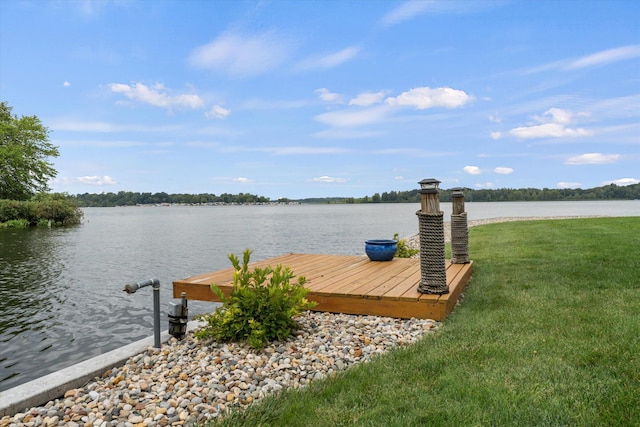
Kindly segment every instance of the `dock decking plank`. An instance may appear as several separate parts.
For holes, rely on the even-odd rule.
[[[251,263],[250,268],[282,265],[290,268],[296,276],[306,276],[306,286],[309,290],[308,298],[318,303],[314,310],[355,314],[388,316],[406,318],[410,317],[427,318],[442,320],[451,312],[472,274],[472,262],[465,264],[452,264],[446,261],[446,275],[450,293],[443,295],[430,295],[418,293],[417,288],[421,279],[419,259],[396,258],[387,262],[379,262],[371,261],[365,256],[323,255],[315,254],[295,254],[291,253]],[[214,272],[202,274],[173,282],[173,295],[179,299],[181,292],[187,292],[187,299],[210,301],[218,301],[217,295],[210,290],[210,283],[216,283],[227,296],[233,285],[233,267]]]

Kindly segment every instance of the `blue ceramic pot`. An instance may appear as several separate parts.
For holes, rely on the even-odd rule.
[[[389,261],[393,259],[397,250],[397,243],[395,240],[379,239],[375,239],[371,240],[365,240],[365,251],[370,260],[375,261]]]

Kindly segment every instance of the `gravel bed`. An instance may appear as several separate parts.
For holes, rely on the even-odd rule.
[[[288,341],[273,344],[260,351],[255,351],[245,346],[197,341],[190,333],[181,341],[173,339],[160,349],[151,348],[129,359],[125,365],[111,370],[84,387],[67,391],[64,396],[39,407],[26,409],[20,413],[0,419],[0,427],[17,426],[125,427],[138,426],[176,426],[203,423],[234,407],[243,407],[281,389],[305,387],[312,381],[323,379],[358,363],[366,362],[392,348],[409,344],[437,328],[439,323],[433,320],[417,319],[401,319],[316,312],[305,312],[297,318],[301,328]]]

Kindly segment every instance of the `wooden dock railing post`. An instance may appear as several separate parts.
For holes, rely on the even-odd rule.
[[[440,211],[438,185],[440,181],[432,178],[420,181],[421,191],[421,209],[416,213],[419,220],[420,252],[421,282],[418,287],[419,293],[432,294],[448,294],[449,290],[446,279],[446,273],[444,239],[443,212]]]
[[[468,244],[468,231],[467,214],[464,207],[464,194],[462,188],[452,188],[452,204],[451,227],[452,258],[451,262],[457,264],[462,264],[469,263]]]

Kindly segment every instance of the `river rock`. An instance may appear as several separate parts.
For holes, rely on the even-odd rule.
[[[365,362],[392,348],[410,344],[436,329],[439,324],[433,320],[407,319],[312,312],[306,312],[296,317],[300,327],[289,340],[272,344],[257,352],[242,344],[197,341],[190,333],[181,341],[172,338],[161,350],[151,347],[81,388],[67,391],[60,399],[0,419],[0,427],[12,426],[143,426],[158,426],[204,424],[231,407],[244,407],[284,388],[305,386],[311,381],[322,380],[357,363]]]

